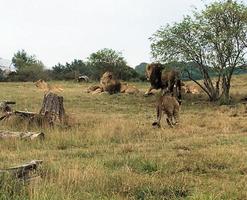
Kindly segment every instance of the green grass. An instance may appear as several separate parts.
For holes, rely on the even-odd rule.
[[[247,199],[247,139],[246,107],[238,101],[247,93],[246,83],[247,75],[234,77],[231,93],[234,99],[234,105],[228,106],[220,106],[206,101],[205,95],[192,96],[186,94],[181,109],[180,116],[181,120],[179,126],[173,129],[163,122],[163,129],[154,129],[151,125],[155,118],[155,104],[156,96],[143,97],[144,92],[148,87],[148,83],[133,83],[141,90],[141,94],[135,95],[116,94],[112,95],[93,95],[83,92],[89,84],[80,84],[69,82],[58,82],[63,88],[64,106],[73,126],[69,128],[57,128],[42,130],[47,134],[44,142],[36,141],[0,140],[0,169],[17,165],[35,159],[45,160],[39,172],[43,178],[33,184],[23,184],[8,177],[0,177],[0,199],[30,199],[35,200],[62,199],[66,200],[73,199],[169,199],[213,199]],[[0,83],[0,100],[13,100],[17,102],[14,109],[38,112],[41,106],[43,96],[43,92],[35,88],[33,83]],[[25,130],[29,128],[26,123],[17,124],[10,122],[0,122],[0,130]],[[40,130],[35,127],[31,130]]]

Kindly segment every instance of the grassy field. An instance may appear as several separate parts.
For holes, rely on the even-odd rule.
[[[247,75],[234,76],[231,94],[233,98],[233,104],[229,106],[221,106],[208,102],[204,95],[193,96],[186,94],[181,109],[179,126],[175,128],[169,128],[163,121],[163,129],[152,128],[151,124],[155,119],[155,102],[156,96],[143,97],[143,93],[148,87],[148,83],[135,83],[136,86],[142,90],[142,94],[134,95],[117,94],[113,95],[93,95],[83,92],[89,84],[81,84],[69,82],[53,83],[62,85],[66,113],[70,115],[72,128],[56,128],[48,130],[43,130],[46,134],[46,139],[42,142],[38,141],[0,140],[0,169],[17,165],[35,159],[44,160],[41,170],[42,179],[33,184],[22,185],[21,183],[1,178],[0,183],[0,199],[7,199],[22,200],[26,199],[39,200],[45,200],[130,199],[206,199],[210,200],[219,199],[247,199],[247,115],[245,105],[239,102],[240,97],[247,96]],[[14,108],[18,110],[25,110],[38,112],[41,107],[43,92],[34,87],[33,83],[0,83],[0,100],[13,100],[17,102]],[[26,123],[18,125],[0,122],[0,130],[28,130]]]

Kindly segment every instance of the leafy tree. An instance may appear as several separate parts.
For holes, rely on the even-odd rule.
[[[33,81],[42,78],[44,78],[44,66],[42,62],[36,59],[35,55],[29,55],[23,50],[21,50],[16,53],[12,59],[12,61],[16,69],[15,80],[20,81]]]
[[[63,65],[59,63],[52,68],[52,77],[53,79],[62,80],[71,80],[76,78],[80,75],[86,75],[90,77],[92,76],[92,69],[88,66],[81,60],[76,60],[76,59],[70,63],[65,63],[67,64]]]
[[[14,54],[13,59],[12,57],[12,62],[16,69],[18,71],[24,68],[28,65],[36,64],[37,61],[34,55],[29,55],[24,51],[26,50],[21,50]]]
[[[117,77],[123,80],[128,80],[132,78],[134,79],[138,77],[138,75],[136,71],[127,65],[127,63],[121,53],[119,52],[113,51],[115,50],[105,48],[96,52],[91,54],[88,59],[88,65],[92,68],[93,74],[93,78],[97,80],[100,79],[101,75],[106,71],[112,71],[116,76]]]
[[[141,63],[135,67],[135,71],[139,74],[141,80],[144,81],[146,80],[146,76],[145,73],[146,67],[148,63],[143,62]]]
[[[4,81],[5,80],[4,73],[2,69],[0,69],[0,81]]]
[[[193,78],[188,70],[188,76],[202,88],[208,95],[211,101],[221,100],[224,103],[228,103],[230,99],[229,93],[231,84],[231,77],[236,67],[245,63],[245,57],[247,46],[247,8],[245,4],[229,0],[225,1],[215,2],[206,6],[204,10],[200,12],[195,12],[190,16],[185,17],[181,22],[166,26],[161,28],[150,38],[152,43],[151,46],[153,57],[160,61],[167,62],[176,60],[180,61],[193,62],[197,64],[196,66],[200,72],[203,78],[203,84],[200,83]],[[216,74],[216,78],[214,80],[210,75],[210,71],[212,71]]]

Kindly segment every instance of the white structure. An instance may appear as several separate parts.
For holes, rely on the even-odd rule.
[[[6,73],[7,74],[13,71],[15,71],[15,70],[11,61],[6,59],[0,58],[0,69]]]
[[[77,79],[78,82],[89,82],[89,77],[85,75],[80,75]]]

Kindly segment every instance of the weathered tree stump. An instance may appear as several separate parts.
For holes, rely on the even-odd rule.
[[[5,101],[0,104],[0,113],[2,109],[3,116],[0,116],[0,121],[2,121],[10,118],[14,119],[16,117],[29,123],[27,124],[30,125],[36,125],[40,127],[52,126],[55,124],[67,124],[67,123],[64,106],[63,105],[63,97],[51,92],[44,94],[44,96],[42,106],[39,113],[24,111],[12,111],[11,106],[10,108],[9,104],[15,104],[15,102]]]
[[[27,181],[28,181],[34,178],[35,177],[39,177],[36,174],[38,168],[40,164],[42,164],[43,161],[41,160],[33,160],[28,163],[25,163],[25,164],[13,167],[1,170],[0,169],[0,174],[8,173],[12,175],[17,178]]]
[[[13,113],[12,109],[10,105],[16,104],[16,102],[12,101],[3,101],[1,102],[0,103],[0,112],[2,112],[3,116],[0,117],[0,121],[4,120],[5,119],[6,119],[13,114]],[[14,113],[17,112],[16,110]]]
[[[42,107],[39,113],[41,115],[46,116],[44,117],[48,119],[50,125],[52,125],[56,122],[59,121],[60,123],[64,123],[65,121],[65,110],[63,104],[63,97],[51,92],[50,92],[46,94],[45,93],[43,100]]]
[[[2,101],[4,102],[0,102],[0,111],[3,113],[12,112],[12,108],[9,106],[14,104],[17,102],[11,101]]]
[[[0,130],[0,139],[11,139],[15,138],[23,140],[33,140],[37,139],[44,140],[45,136],[46,135],[42,132],[16,132],[4,131]]]

